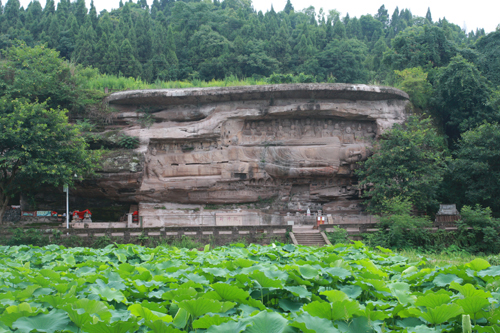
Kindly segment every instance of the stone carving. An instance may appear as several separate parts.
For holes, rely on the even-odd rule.
[[[125,125],[123,133],[140,138],[140,146],[134,153],[141,155],[141,168],[102,170],[103,175],[94,185],[79,189],[79,195],[93,197],[104,196],[118,201],[139,203],[164,202],[194,204],[247,203],[272,198],[277,206],[299,210],[308,207],[320,211],[324,204],[334,208],[337,201],[359,199],[354,171],[357,162],[364,160],[370,155],[373,140],[393,124],[404,122],[408,96],[403,92],[393,88],[358,85],[332,84],[299,84],[290,85],[133,91],[114,93],[107,98],[107,102],[119,111],[116,120]],[[137,121],[137,112],[147,108],[156,122],[149,128],[127,125]]]
[[[317,126],[308,118],[304,120],[294,119],[296,120],[270,120],[266,122],[262,121],[246,121],[244,124],[240,134],[241,138],[240,143],[244,145],[253,144],[258,144],[264,142],[280,141],[292,139],[299,139],[307,141],[311,139],[315,139],[324,138],[323,142],[330,142],[332,137],[337,137],[341,143],[350,144],[362,142],[370,142],[374,137],[373,129],[374,123],[365,121],[363,122],[348,122],[322,118],[317,120]],[[356,128],[356,131],[352,132],[352,128]],[[297,126],[296,124],[303,124]],[[341,125],[344,127],[343,131]]]

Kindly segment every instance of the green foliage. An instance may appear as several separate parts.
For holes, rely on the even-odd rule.
[[[105,235],[103,236],[97,237],[94,241],[93,239],[92,246],[94,248],[103,248],[113,243],[113,241],[109,236]]]
[[[191,249],[203,247],[203,244],[198,242],[194,240],[191,237],[184,235],[179,239],[175,239],[170,245],[175,247],[182,248],[186,248]]]
[[[408,68],[401,71],[396,70],[394,71],[398,78],[396,85],[396,87],[403,90],[408,93],[413,104],[415,106],[421,109],[426,109],[428,102],[432,95],[432,85],[428,82],[427,77],[427,73],[425,73],[421,67],[416,67],[414,68]]]
[[[23,245],[44,246],[49,244],[48,237],[43,235],[41,231],[38,229],[31,228],[29,229],[16,228],[11,230],[12,236],[8,240],[8,245]]]
[[[483,208],[479,205],[474,206],[476,207],[464,206],[461,210],[461,220],[457,222],[458,231],[457,232],[456,239],[458,244],[472,253],[482,252],[483,253],[496,253],[500,252],[500,244],[498,244],[498,238],[500,235],[500,219],[494,218],[491,215],[491,209],[487,208]]]
[[[480,204],[484,206],[490,207],[495,214],[500,214],[500,126],[496,123],[484,123],[476,128],[463,133],[458,145],[458,149],[454,152],[455,158],[451,164],[450,169],[450,185],[448,191],[452,188],[451,194],[454,200],[461,205],[467,204],[471,205]]]
[[[76,107],[77,99],[76,81],[74,77],[71,73],[69,65],[60,58],[58,52],[49,48],[45,45],[39,45],[32,48],[23,43],[3,51],[3,56],[5,60],[0,63],[0,77],[4,78],[0,82],[0,96],[4,96],[9,100],[22,99],[34,103],[36,102],[41,103],[46,102],[49,108],[65,108],[71,110]]]
[[[76,123],[79,127],[81,132],[90,132],[94,130],[95,128],[95,124],[91,123],[89,119],[84,119],[82,120],[77,120]]]
[[[139,117],[138,121],[142,128],[150,128],[155,122],[155,120],[153,116],[149,113],[144,113],[143,115]]]
[[[125,134],[122,134],[119,138],[117,142],[118,145],[123,148],[128,149],[134,149],[138,147],[139,143],[139,138],[137,137],[129,136]]]
[[[425,66],[436,67],[446,66],[450,60],[456,53],[456,46],[446,38],[445,32],[437,26],[424,25],[422,26],[415,26],[409,27],[395,36],[391,43],[393,48],[385,53],[383,62],[395,69],[402,70],[406,68],[423,67]]]
[[[348,237],[348,233],[346,229],[335,226],[333,226],[333,232],[330,232],[326,233],[326,235],[331,243],[333,244],[337,244],[342,243],[340,244],[345,244],[349,242]]]
[[[412,203],[407,199],[401,199],[400,196],[385,200],[382,204],[381,213],[378,225],[379,231],[374,234],[369,236],[369,241],[373,244],[385,247],[395,248],[399,249],[425,247],[431,245],[432,238],[429,230],[432,226],[432,223],[428,217],[411,216]]]
[[[336,82],[347,83],[361,83],[366,82],[368,75],[367,69],[363,66],[367,53],[367,49],[365,45],[356,39],[343,39],[341,40],[334,40],[327,44],[323,52],[318,54],[318,60],[322,67],[320,71],[322,75],[322,80],[326,80],[330,76],[336,77]]]
[[[1,296],[3,307],[0,315],[1,329],[6,330],[52,332],[67,330],[85,332],[188,332],[204,330],[208,332],[295,332],[298,328],[303,332],[369,332],[389,328],[393,331],[423,332],[458,331],[463,322],[467,328],[467,315],[473,321],[475,330],[487,331],[498,324],[495,293],[500,277],[500,269],[481,259],[438,267],[428,266],[425,259],[409,259],[382,248],[376,251],[359,243],[320,247],[266,246],[251,245],[246,248],[235,246],[222,247],[207,251],[200,251],[168,247],[146,248],[129,244],[109,246],[101,249],[72,248],[50,245],[42,248],[26,246],[3,246],[0,252],[1,284],[5,290]]]
[[[0,157],[0,220],[9,197],[22,190],[28,192],[41,185],[48,185],[59,186],[63,184],[73,185],[76,180],[92,174],[98,157],[98,153],[86,151],[87,145],[77,126],[69,125],[65,110],[49,108],[45,103],[32,103],[19,100],[8,101],[7,96],[2,96],[0,101],[0,149],[3,153]],[[76,173],[79,178],[74,178]]]
[[[440,69],[438,77],[438,81],[435,87],[437,96],[436,105],[437,111],[445,126],[445,133],[453,140],[457,140],[461,133],[476,127],[485,121],[491,122],[498,121],[500,114],[494,111],[488,102],[492,91],[489,84],[476,67],[475,64],[469,62],[459,55],[452,58],[451,62],[447,66]]]
[[[303,73],[301,73],[297,76],[296,76],[292,74],[286,74],[272,73],[267,80],[270,84],[280,84],[301,83],[310,83],[315,82],[315,77],[311,75],[307,75]]]
[[[477,40],[475,47],[480,55],[477,64],[486,77],[496,86],[500,86],[500,30],[497,29],[497,31],[492,32],[485,36]]]
[[[364,162],[356,173],[360,178],[360,189],[367,188],[363,195],[369,198],[369,209],[373,212],[383,212],[383,206],[385,201],[399,196],[402,201],[407,201],[413,203],[417,209],[423,210],[433,207],[436,203],[437,191],[446,170],[446,148],[443,140],[432,126],[430,118],[419,119],[415,116],[410,116],[406,124],[402,125],[395,124],[393,129],[385,133],[375,148],[374,154]]]

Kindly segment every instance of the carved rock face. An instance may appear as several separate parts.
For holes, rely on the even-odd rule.
[[[127,193],[126,200],[138,202],[166,202],[207,204],[252,202],[272,197],[292,208],[297,201],[301,205],[330,203],[345,198],[353,199],[357,197],[356,182],[353,172],[357,162],[365,160],[369,155],[373,140],[393,124],[404,122],[408,98],[405,93],[394,88],[336,84],[302,84],[242,87],[131,91],[112,94],[108,98],[109,104],[119,110],[118,119],[129,122],[141,117],[144,112],[149,112],[156,122],[149,128],[142,128],[138,125],[125,129],[126,134],[140,138],[141,146],[135,151],[144,155],[144,164],[136,183],[134,193]],[[106,195],[120,199],[119,186],[109,186],[117,190]]]

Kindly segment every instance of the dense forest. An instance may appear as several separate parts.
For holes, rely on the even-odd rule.
[[[388,199],[396,198],[401,206],[407,204],[422,211],[436,212],[438,202],[453,203],[484,216],[500,214],[500,29],[486,34],[484,29],[467,32],[444,18],[433,20],[430,8],[425,17],[414,16],[409,9],[396,8],[391,15],[383,4],[376,13],[359,17],[341,16],[336,10],[318,12],[312,7],[296,12],[290,0],[281,11],[256,12],[248,0],[181,1],[154,0],[150,7],[145,0],[121,2],[116,10],[97,12],[93,2],[88,9],[84,0],[61,0],[56,6],[53,0],[48,0],[44,8],[35,0],[24,9],[17,0],[8,0],[4,6],[0,0],[0,74],[4,79],[0,87],[3,102],[27,96],[30,103],[42,102],[51,107],[59,107],[81,113],[89,103],[94,103],[103,97],[90,82],[97,77],[111,77],[129,84],[112,90],[150,86],[167,87],[168,82],[197,85],[226,83],[237,80],[251,83],[336,82],[388,85],[405,90],[410,96],[416,118],[384,135],[374,155],[359,171],[361,186],[375,184],[368,194],[374,212],[387,211]],[[57,73],[49,66],[61,66],[66,63],[64,71]],[[57,89],[48,89],[48,74]],[[32,81],[19,81],[21,71]],[[45,96],[40,91],[40,86],[48,90]],[[3,112],[16,109],[10,104]],[[58,51],[49,54],[43,48]],[[62,63],[55,65],[54,56]],[[46,60],[34,61],[33,57]]]

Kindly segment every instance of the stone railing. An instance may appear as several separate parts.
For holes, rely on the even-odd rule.
[[[374,232],[378,230],[377,225],[378,221],[374,221],[370,222],[366,222],[358,223],[354,222],[348,223],[343,223],[325,224],[319,225],[319,231],[333,232],[335,227],[343,228],[347,230],[349,235],[353,235]],[[448,221],[444,222],[433,222],[432,227],[428,228],[433,232],[438,231],[438,230],[453,231],[457,230],[455,221]]]

